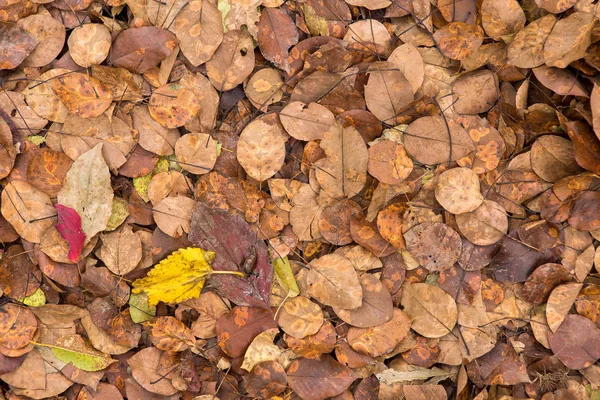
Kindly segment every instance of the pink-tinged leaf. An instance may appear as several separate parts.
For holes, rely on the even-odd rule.
[[[78,261],[85,243],[86,235],[82,230],[81,219],[80,215],[74,209],[60,204],[56,204],[55,207],[58,213],[58,218],[59,222],[56,226],[56,228],[62,237],[68,242],[70,247],[68,257],[73,263]]]
[[[264,308],[269,310],[271,287],[273,276],[273,269],[270,263],[267,248],[264,241],[258,239],[256,234],[251,229],[249,224],[241,217],[220,209],[213,209],[200,201],[192,215],[188,239],[195,244],[207,250],[215,251],[216,257],[212,264],[213,270],[243,271],[246,275],[245,279],[232,275],[212,275],[209,283],[223,296],[238,305]]]

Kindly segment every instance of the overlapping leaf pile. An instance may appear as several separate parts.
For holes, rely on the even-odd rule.
[[[7,399],[240,399],[464,399],[513,398],[580,399],[600,397],[600,63],[599,10],[592,0],[298,0],[13,0],[0,3],[0,245],[0,388]]]

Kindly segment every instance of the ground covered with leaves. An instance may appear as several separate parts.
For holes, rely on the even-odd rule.
[[[600,399],[600,85],[600,11],[592,0],[10,0],[0,2],[0,399],[138,400],[331,399],[345,400]]]

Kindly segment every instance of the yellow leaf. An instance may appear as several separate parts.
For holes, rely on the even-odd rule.
[[[300,293],[295,277],[293,273],[287,256],[283,258],[276,258],[273,263],[276,278],[281,286],[288,292],[287,297],[296,297]]]
[[[210,265],[215,256],[214,252],[196,248],[187,248],[177,250],[159,263],[148,273],[147,277],[134,281],[132,291],[135,295],[144,292],[148,295],[148,303],[151,307],[161,301],[167,303],[178,303],[190,299],[199,297],[207,277],[212,274],[232,274],[244,276],[241,272],[233,271],[213,271]]]

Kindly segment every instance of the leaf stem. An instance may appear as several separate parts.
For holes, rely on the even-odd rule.
[[[239,276],[243,278],[247,276],[243,273],[239,271],[217,271],[213,270],[210,274],[210,275],[215,274],[230,274]]]

